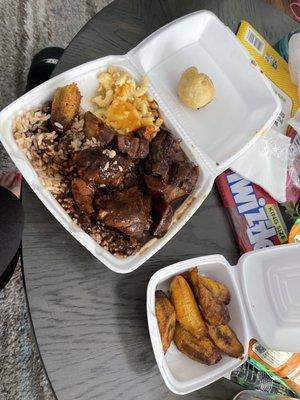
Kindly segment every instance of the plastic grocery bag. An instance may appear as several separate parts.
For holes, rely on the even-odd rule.
[[[300,32],[298,33],[293,34],[289,41],[289,69],[292,82],[298,86],[298,97],[300,100]]]
[[[300,110],[298,110],[294,118],[291,118],[289,122],[290,126],[295,130],[292,133],[292,143],[289,150],[288,165],[288,180],[287,189],[288,193],[287,194],[288,200],[291,200],[288,198],[292,195],[291,191],[293,191],[293,197],[296,197],[293,199],[296,203],[300,197]]]
[[[277,201],[281,203],[286,201],[287,170],[288,166],[289,150],[291,139],[283,134],[271,129],[263,136],[242,156],[235,161],[233,163],[230,168],[246,179],[260,186],[267,192]]]
[[[247,390],[239,393],[235,396],[233,400],[292,400],[293,398],[294,397],[290,397],[278,395],[271,395],[267,393],[261,391],[257,391]]]

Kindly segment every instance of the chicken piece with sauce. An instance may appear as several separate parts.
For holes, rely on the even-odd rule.
[[[98,211],[97,218],[107,226],[115,228],[129,236],[140,237],[143,233],[143,232],[149,229],[151,221],[150,211],[151,205],[151,199],[149,195],[143,193],[139,187],[135,186],[123,192],[119,192],[114,199],[104,202],[103,203]]]
[[[105,149],[97,147],[82,150],[77,157],[77,163],[78,173],[81,178],[88,183],[105,187],[118,188],[122,185],[126,184],[127,177],[135,173],[136,166],[133,160],[114,150]]]
[[[199,167],[189,161],[180,146],[180,140],[175,138],[171,133],[161,130],[150,144],[150,150],[149,155],[145,161],[145,183],[149,191],[152,195],[161,196],[166,203],[170,203],[187,195],[193,190],[197,182],[199,174]]]
[[[89,111],[84,114],[84,131],[85,135],[88,139],[92,139],[94,137],[99,141],[102,146],[106,145],[110,143],[114,140],[116,132],[105,125],[101,119],[100,119],[91,112]]]
[[[71,187],[72,192],[75,202],[80,210],[81,211],[86,214],[91,214],[94,212],[93,201],[95,192],[94,189],[83,180],[79,178],[75,178],[72,182]]]

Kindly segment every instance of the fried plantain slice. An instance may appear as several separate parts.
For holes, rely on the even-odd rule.
[[[231,297],[229,289],[222,283],[215,280],[206,276],[200,274],[200,281],[213,295],[215,297],[219,300],[225,304],[229,304]]]
[[[177,322],[176,325],[174,337],[174,341],[178,349],[184,354],[190,358],[196,361],[209,365],[215,364],[220,361],[222,357],[220,352],[211,341],[208,337],[204,337],[197,339],[186,330]]]
[[[180,274],[187,282],[188,279],[188,275],[189,271],[185,271]]]
[[[197,301],[201,311],[206,321],[211,325],[217,325],[226,324],[229,322],[230,318],[229,312],[227,308],[223,303],[213,296],[211,292],[202,284],[199,276],[197,268],[193,268],[189,273],[188,277],[188,281],[193,289]]]
[[[175,309],[166,295],[163,291],[159,290],[155,292],[155,311],[161,338],[164,354],[166,352],[170,345],[174,335],[176,319]]]
[[[212,340],[217,347],[225,353],[231,357],[240,358],[243,356],[244,350],[243,346],[238,339],[234,331],[227,325],[212,326],[208,325],[208,329],[209,335]]]
[[[207,335],[207,331],[206,326],[196,302],[195,298],[191,289],[189,285],[185,279],[180,275],[173,277],[170,286],[170,297],[175,309],[177,319],[184,328],[197,338],[200,338]]]
[[[62,127],[61,130],[67,130],[72,124],[79,110],[81,100],[81,96],[80,92],[76,83],[72,83],[62,87],[58,87],[55,92],[52,100],[51,115],[51,124],[55,130],[56,129]]]

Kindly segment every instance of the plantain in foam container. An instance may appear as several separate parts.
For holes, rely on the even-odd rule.
[[[228,325],[210,326],[208,324],[208,329],[209,335],[212,340],[217,347],[225,353],[231,357],[240,358],[243,356],[244,350],[243,346],[238,339],[235,333]]]
[[[199,276],[200,278],[200,282],[211,292],[213,296],[225,304],[229,304],[231,297],[229,289],[222,283],[215,280],[209,277],[200,274]]]
[[[178,275],[173,278],[170,285],[170,297],[171,301],[174,306],[177,320],[181,324],[183,328],[190,332],[191,334],[197,338],[201,338],[207,334],[206,326],[199,309],[192,291],[189,285],[182,275]]]
[[[175,310],[173,306],[168,298],[164,292],[160,290],[155,292],[155,311],[159,329],[164,353],[167,351],[173,339],[175,329],[176,317]]]
[[[212,294],[201,282],[198,272],[196,267],[189,271],[188,281],[193,289],[197,302],[204,317],[207,322],[211,325],[219,325],[226,324],[230,321],[230,317],[228,309],[225,304],[224,304],[212,295]]]
[[[208,337],[204,337],[197,339],[186,330],[177,322],[176,325],[174,337],[174,341],[179,351],[180,351],[188,357],[196,361],[209,365],[215,364],[221,360],[221,356],[220,352],[214,345]]]

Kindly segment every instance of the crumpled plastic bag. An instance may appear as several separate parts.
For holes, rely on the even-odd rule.
[[[270,129],[267,133],[258,140],[245,154],[234,161],[230,168],[239,174],[244,178],[260,186],[277,201],[281,203],[286,201],[287,172],[288,164],[290,142],[290,138],[272,129]]]
[[[291,79],[294,84],[298,86],[298,99],[300,99],[300,32],[292,35],[289,41],[289,68]]]
[[[297,198],[291,199],[287,199],[297,202],[300,197],[300,110],[298,110],[294,118],[291,118],[289,122],[290,125],[296,132],[289,150],[288,167],[288,177],[287,188],[293,187],[293,191]],[[290,197],[289,193],[287,197]]]

